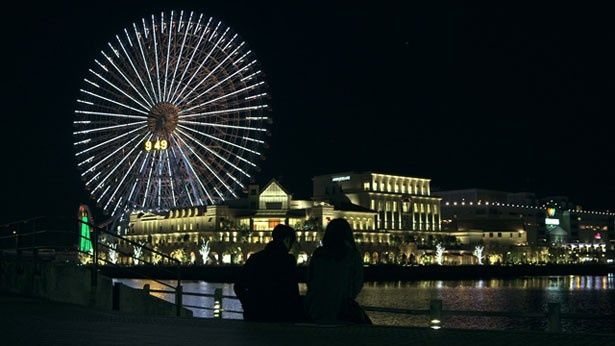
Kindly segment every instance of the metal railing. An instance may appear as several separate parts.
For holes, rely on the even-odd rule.
[[[0,225],[0,253],[4,256],[13,256],[19,260],[30,260],[36,263],[40,261],[61,255],[67,260],[79,263],[79,254],[91,258],[86,265],[91,268],[91,285],[94,289],[97,284],[100,265],[109,265],[130,273],[135,277],[153,281],[172,290],[171,293],[175,294],[176,315],[180,316],[182,308],[181,261],[161,252],[92,224],[77,218],[63,218],[36,217]],[[133,253],[124,252],[119,246],[113,247],[109,244],[117,244],[121,241],[148,253],[157,255],[168,262],[175,264],[176,269],[174,273],[163,267],[158,268],[171,274],[176,282],[175,286],[145,275],[126,266],[115,263],[100,254],[101,250],[113,250],[125,258],[151,265],[155,264],[146,259],[146,255],[136,258]],[[119,300],[117,296],[119,292],[119,286],[114,286],[112,299],[113,303],[113,309],[119,309]],[[81,240],[90,241],[92,246],[91,251],[82,251],[79,246]],[[78,230],[80,225],[87,225],[89,229],[89,236],[83,236]]]
[[[222,288],[216,288],[213,294],[202,293],[198,292],[181,292],[186,296],[193,296],[200,297],[213,298],[213,303],[211,307],[194,305],[183,304],[182,306],[186,308],[191,308],[195,309],[208,310],[213,312],[213,317],[219,319],[223,319],[223,312],[230,313],[240,314],[244,312],[240,310],[229,310],[223,308],[223,299],[239,300],[236,296],[228,295],[222,295]],[[164,290],[156,289],[151,289],[149,284],[144,284],[143,290],[148,293],[152,293],[173,294],[173,291]]]

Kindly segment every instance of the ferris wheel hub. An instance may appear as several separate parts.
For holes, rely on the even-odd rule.
[[[150,109],[147,119],[148,126],[151,132],[159,136],[166,137],[170,136],[173,132],[177,125],[180,108],[171,103],[167,102],[159,102]]]

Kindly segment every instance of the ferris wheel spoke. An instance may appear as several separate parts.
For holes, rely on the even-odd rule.
[[[168,27],[169,25],[168,32],[167,53],[165,69],[164,83],[163,90],[163,94],[162,99],[166,101],[168,76],[169,64],[170,52],[171,44],[173,36],[172,33],[173,15],[173,11],[171,11],[169,22]],[[162,20],[163,22],[163,17]]]
[[[139,73],[131,56],[126,49],[123,44],[118,35],[116,35],[116,38],[121,47],[133,70],[135,74],[139,80],[143,89],[149,98],[150,104],[154,104],[155,102],[153,98],[145,84],[145,83],[141,77],[141,73]],[[124,32],[128,41],[130,46],[134,50],[135,48],[133,44],[127,29],[124,27]]]
[[[138,141],[137,144],[118,162],[107,174],[94,188],[92,191],[95,192],[98,188],[102,187],[105,182],[122,164],[125,160],[129,158],[134,151],[139,147],[140,143]],[[144,139],[149,135],[147,133],[146,135],[141,138]]]
[[[87,94],[106,101],[135,111],[139,113],[147,115],[148,113],[144,111],[130,106],[120,102],[115,101],[105,97],[89,91],[80,88],[80,92]]]
[[[198,95],[193,98],[189,101],[184,103],[187,105],[190,104],[196,100],[197,100],[206,94],[210,92],[219,86],[223,84],[228,80],[232,78],[236,75],[246,70],[256,63],[256,59],[252,61],[245,66],[238,70],[234,72],[217,83]],[[188,109],[182,110],[184,111],[188,111],[198,107],[202,105],[200,105]]]
[[[207,61],[216,48],[219,48],[219,45],[230,28],[227,28],[224,32],[219,38],[215,44],[213,44],[211,49],[198,67],[194,72],[180,93],[174,98],[173,103],[177,103],[177,102],[187,87],[197,75],[203,66]],[[196,88],[209,77],[209,75],[200,81],[184,98],[186,97],[194,91],[194,88]],[[222,22],[218,22],[218,23],[208,41],[211,40]],[[213,72],[231,56],[235,52],[233,52],[216,67],[212,72]],[[180,100],[179,104],[183,103]]]
[[[163,165],[162,163],[164,159],[162,158],[163,156],[162,151],[158,156],[159,158],[157,163],[158,169],[158,191],[157,195],[158,207],[159,209],[161,205],[161,200],[162,180],[162,169]]]
[[[209,77],[219,69],[229,59],[246,43],[242,42],[229,54],[227,54],[225,58],[220,62],[203,78],[184,96],[182,96],[185,89],[180,92],[176,98],[174,102],[179,104],[183,104],[186,98],[190,95],[206,81],[207,81]],[[210,52],[206,57],[204,61],[201,63],[201,67],[209,57],[215,48],[217,48],[219,43],[223,36],[221,36],[220,40],[213,46]],[[190,83],[199,70],[198,68],[194,74],[185,87],[187,87]],[[225,35],[228,30],[228,27],[226,32],[225,30]]]
[[[179,115],[179,122],[186,122],[183,119],[199,117],[224,114],[231,113],[237,113],[245,111],[257,110],[261,109],[268,108],[267,104],[262,105],[242,107],[227,109],[212,111],[196,113],[188,114],[183,114]],[[206,122],[201,124],[207,124]],[[267,130],[261,129],[265,131]],[[254,128],[249,128],[252,129]]]
[[[261,81],[261,82],[254,84],[248,86],[229,93],[223,95],[213,99],[207,101],[192,107],[186,109],[183,111],[187,112],[204,106],[224,99],[231,96],[243,93],[244,92],[257,88],[265,83],[265,82]]]
[[[175,138],[177,135],[176,133],[175,136],[172,136],[175,142],[177,147],[181,154],[184,160],[184,163],[189,167],[193,174],[193,175],[199,183],[201,187],[211,202],[211,203],[215,203],[213,199],[211,197],[208,191],[205,187],[200,178],[190,161],[185,154],[181,148],[181,147]]]
[[[249,178],[251,178],[251,176],[244,170],[234,164],[215,151],[209,148],[203,144],[199,141],[195,139],[184,131],[178,129],[178,131],[177,135],[181,134],[191,140],[198,145],[221,160],[230,166],[244,175]]]
[[[236,198],[237,198],[237,196],[234,192],[218,175],[198,154],[188,143],[186,143],[184,139],[180,137],[178,137],[195,156],[207,169],[210,173],[212,173],[225,188]],[[219,196],[223,199],[223,197],[218,191]]]
[[[188,124],[200,126],[206,126],[224,128],[240,129],[245,130],[257,131],[261,132],[265,132],[268,130],[264,128],[259,128],[247,126],[230,125],[224,124],[220,124],[208,122],[198,122],[183,120],[180,119],[178,122],[180,124]]]
[[[144,152],[140,151],[137,155],[137,156],[133,161],[128,169],[125,173],[115,189],[109,198],[103,209],[105,209],[106,210],[118,191],[122,186],[129,173],[130,173],[142,154]],[[150,137],[151,139],[151,134]]]
[[[85,176],[86,174],[90,172],[94,172],[94,170],[108,159],[127,146],[131,143],[136,139],[140,137],[142,135],[138,135],[133,138],[118,148],[90,167],[81,174],[81,176]],[[91,180],[87,182],[86,181],[86,186],[90,184]]]
[[[117,86],[113,83],[108,80],[98,73],[91,69],[89,69],[89,73],[90,72],[95,76],[109,85],[122,94],[127,97],[145,110],[148,110],[149,108],[138,101],[128,94],[122,89]]]
[[[136,122],[123,124],[104,127],[85,130],[73,132],[74,135],[81,134],[85,134],[93,132],[102,131],[120,128],[125,127],[134,126],[146,123],[148,121],[138,121]]]
[[[141,206],[144,208],[148,198],[149,191],[151,179],[151,177],[153,170],[156,154],[156,152],[153,153],[152,158],[148,175],[147,182],[145,186],[145,191],[142,204]]]
[[[151,96],[135,66],[130,55],[127,51],[118,35],[115,36],[123,52],[136,75],[140,82],[144,92],[147,96],[147,99],[143,94],[121,70],[113,61],[112,59],[107,58],[112,65],[120,74],[124,79],[133,89],[150,108],[155,103]],[[115,52],[118,51],[108,42],[109,47]],[[120,58],[119,53],[116,53],[116,57]],[[128,32],[124,29],[128,38]],[[130,43],[132,45],[131,40]]]
[[[143,126],[138,128],[134,129],[129,132],[123,134],[112,138],[101,143],[99,143],[93,146],[83,150],[74,155],[79,156],[85,153],[98,148],[105,145],[127,136],[146,127],[147,126]]]
[[[199,131],[183,125],[179,124],[178,125],[179,127],[204,136],[212,139],[226,144],[243,150],[254,154],[259,156],[262,155],[258,152],[243,146],[236,144],[215,136]]]
[[[130,80],[124,73],[115,63],[112,58],[108,56],[105,52],[101,50],[101,53],[122,77],[128,84],[141,98],[148,106],[145,106],[136,100],[131,96],[127,94],[121,89],[117,87],[109,82],[105,80],[105,81],[121,92],[146,110],[153,105],[149,103],[149,102],[144,96],[134,85]],[[118,59],[120,56],[119,51],[109,42],[108,43],[109,47]],[[106,72],[111,73],[108,69],[105,69]],[[119,38],[116,34],[116,36],[119,41]],[[100,75],[97,76],[102,79]],[[93,73],[95,71],[90,71]]]
[[[225,173],[235,182],[235,183],[239,185],[242,189],[246,187],[236,178],[228,172]]]
[[[75,110],[75,113],[79,114],[96,115],[121,118],[136,119],[147,119],[147,117],[145,116],[141,116],[128,114],[116,113],[103,112],[91,111],[79,110]]]
[[[177,203],[175,193],[173,181],[174,181],[173,175],[171,167],[169,154],[167,150],[166,155],[166,159],[169,177],[170,186],[171,188],[171,192],[173,204],[174,207],[177,207]]]
[[[194,199],[199,199],[197,195],[199,190],[193,185],[196,184],[192,181],[187,181],[189,182],[182,184],[184,185],[184,189],[191,205],[194,205],[193,198],[193,194],[188,190],[189,184],[194,194]],[[171,147],[171,151],[176,161],[176,167],[179,167],[180,162],[183,162],[183,158],[179,157],[175,150],[175,146],[178,145],[175,139],[172,136],[172,141],[176,143]],[[183,168],[188,169],[187,164],[183,163]],[[186,179],[186,176],[180,176],[181,179]],[[188,177],[191,173],[187,171]],[[202,206],[202,201],[201,204]]]
[[[155,102],[159,102],[159,99],[157,97],[149,69],[148,63],[144,53],[143,47],[141,42],[142,36],[140,32],[138,30],[135,23],[133,23],[133,27],[135,32],[135,36],[138,44],[141,55],[147,76],[150,83],[152,94],[154,97]],[[144,34],[142,35],[145,35],[145,31],[147,30],[144,20],[143,19]]]
[[[185,25],[184,36],[181,45],[180,49],[175,66],[173,74],[169,88],[168,93],[166,100],[169,101],[170,99],[169,97],[173,89],[173,85],[175,80],[178,68],[179,65],[181,60],[183,51],[185,46],[186,39],[188,36],[188,25]],[[178,24],[178,32],[179,32],[181,24],[182,17],[183,15],[183,11],[181,11],[180,14],[180,18]],[[191,22],[193,12],[191,12],[189,17],[188,22]],[[200,19],[199,17],[199,21],[200,23]]]
[[[158,48],[156,32],[155,21],[154,15],[151,16],[152,21],[151,26],[152,24],[152,33],[154,45],[154,50],[155,58],[156,66],[155,64],[156,70],[157,83],[158,91],[158,99],[162,101],[162,95],[160,83],[159,58],[158,60]]]
[[[126,202],[128,204],[136,205],[133,201],[133,197],[137,187],[137,185],[141,187],[142,181],[140,174],[144,173],[143,172],[144,167],[149,158],[150,152],[147,152],[142,162],[138,172],[139,176],[133,181],[133,184],[130,192]]]
[[[187,65],[183,69],[182,75],[177,83],[176,88],[172,95],[171,100],[173,100],[185,76],[185,75],[189,69],[192,62],[197,52],[205,34],[211,22],[212,18],[210,17],[206,25],[206,27],[202,32],[199,38],[195,48],[194,48]],[[201,14],[197,23],[196,27],[198,27],[203,15]]]

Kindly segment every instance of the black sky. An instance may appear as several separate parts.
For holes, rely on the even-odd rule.
[[[83,1],[78,3],[58,2],[43,5],[21,1],[20,7],[6,12],[0,25],[4,43],[1,56],[3,69],[2,138],[3,163],[0,169],[2,185],[0,222],[35,215],[73,215],[79,202],[88,200],[75,166],[72,133],[73,112],[81,81],[100,49],[126,26],[144,16],[174,9],[194,10],[223,20],[245,39],[259,58],[271,89],[274,123],[266,160],[261,163],[260,183],[274,176],[298,197],[310,197],[312,176],[336,171],[369,170],[432,178],[432,185],[444,189],[477,187],[513,191],[533,191],[540,195],[567,195],[587,208],[615,208],[613,117],[615,113],[615,28],[611,8],[593,7],[580,2],[572,7],[554,3],[539,6],[469,5],[429,2],[420,6],[398,2],[289,2],[285,5],[258,1],[233,2]]]

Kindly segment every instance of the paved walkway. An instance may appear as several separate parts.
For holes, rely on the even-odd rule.
[[[365,345],[448,345],[524,345],[613,345],[614,335],[551,334],[536,332],[444,330],[432,330],[427,328],[373,327],[348,326],[344,327],[324,327],[304,325],[262,324],[228,320],[185,319],[153,316],[140,316],[93,310],[83,307],[14,296],[0,295],[0,345],[173,345],[290,345],[294,346],[309,345],[348,345],[352,346]]]

